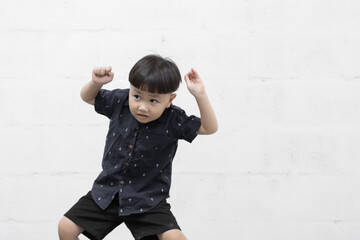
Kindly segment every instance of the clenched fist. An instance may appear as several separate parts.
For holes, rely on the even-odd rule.
[[[114,76],[114,73],[110,71],[112,70],[111,66],[107,66],[109,67],[97,67],[93,69],[92,76],[92,80],[94,83],[103,85],[108,83],[112,81]]]

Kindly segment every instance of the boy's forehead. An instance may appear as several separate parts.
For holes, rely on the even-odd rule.
[[[153,97],[159,97],[164,95],[168,95],[166,94],[162,94],[154,93],[143,90],[137,88],[132,85],[130,85],[130,89],[139,94],[142,94],[147,95]]]

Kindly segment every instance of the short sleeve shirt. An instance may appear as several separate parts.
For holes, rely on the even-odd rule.
[[[130,112],[129,105],[129,89],[117,89],[112,91],[101,89],[95,99],[95,110],[100,114],[104,115],[110,119],[109,129],[106,140],[102,163],[102,171],[94,182],[92,189],[92,196],[94,200],[101,209],[106,209],[114,198],[117,193],[119,194],[119,216],[123,216],[145,212],[156,206],[163,199],[169,197],[169,192],[171,184],[172,163],[177,149],[179,139],[183,139],[191,143],[196,136],[201,124],[200,118],[193,116],[187,116],[184,110],[174,105],[172,105],[164,110],[163,114],[157,119],[149,123],[143,124],[137,121]]]

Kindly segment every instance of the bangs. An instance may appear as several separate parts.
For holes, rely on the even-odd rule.
[[[178,88],[181,81],[180,73],[176,65],[169,59],[163,59],[162,57],[154,55],[150,55],[143,58],[137,62],[131,70],[129,76],[129,81],[134,87],[139,89],[145,91],[153,93],[164,94],[175,92]]]

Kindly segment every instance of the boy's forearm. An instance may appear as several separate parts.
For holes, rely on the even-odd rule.
[[[218,125],[215,113],[213,109],[209,99],[206,93],[194,97],[196,100],[200,111],[201,119],[201,126],[198,133],[201,134],[211,134],[216,132],[218,128]]]
[[[81,98],[86,102],[90,104],[94,104],[95,99],[99,91],[102,87],[104,85],[96,83],[92,81],[90,81],[82,88],[81,93]]]

